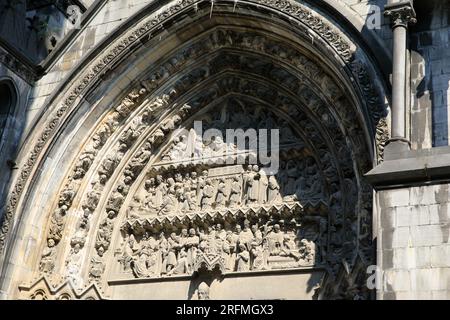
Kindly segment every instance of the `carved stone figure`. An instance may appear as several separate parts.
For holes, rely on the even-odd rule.
[[[234,208],[241,204],[242,185],[239,180],[239,176],[234,176],[233,179],[231,186],[230,194],[229,203],[230,208]]]
[[[216,208],[220,208],[225,207],[228,196],[228,191],[227,193],[225,179],[221,178],[223,179],[220,179],[219,184],[217,189],[217,193],[215,202]]]
[[[164,181],[162,176],[158,175],[156,178],[156,186],[155,190],[154,205],[156,209],[157,207],[158,213],[161,208],[163,204],[163,199],[165,195],[167,192],[167,185]]]
[[[71,281],[74,287],[77,288],[82,285],[82,280],[79,273],[80,273],[81,269],[81,252],[80,250],[81,248],[79,244],[75,244],[75,245],[72,249],[67,260],[66,261],[66,278],[70,281]]]
[[[197,292],[197,296],[198,300],[210,300],[209,291],[209,286],[204,282],[202,282],[198,287]]]
[[[210,179],[206,180],[206,184],[203,189],[202,194],[201,206],[202,210],[208,210],[212,208],[212,207],[215,191],[211,181]]]
[[[266,175],[264,170],[263,169],[259,170],[258,174],[260,178],[259,177],[258,193],[259,191],[258,202],[261,205],[265,205],[268,201],[268,196],[267,192],[268,186],[268,180],[267,175]],[[255,168],[256,170],[258,169],[256,168]]]
[[[280,188],[280,187],[275,176],[270,176],[268,182],[268,197],[267,202],[270,204],[274,203],[278,203],[281,201]]]
[[[39,270],[44,273],[50,273],[54,270],[56,254],[55,241],[51,238],[47,240],[47,245],[42,254],[40,264],[39,266]]]
[[[89,273],[89,279],[92,281],[99,283],[100,280],[104,272],[106,267],[103,256],[105,251],[103,247],[99,247],[97,250],[97,255],[94,255],[91,259],[91,263]]]
[[[239,244],[239,251],[237,255],[237,271],[249,271],[250,269],[250,255],[248,250],[245,244]]]
[[[275,224],[272,231],[270,231],[268,235],[267,235],[270,253],[272,255],[279,255],[281,251],[284,239],[283,233],[281,232],[279,224]]]
[[[248,180],[247,182],[248,186],[247,193],[248,204],[253,205],[258,203],[259,195],[259,179],[260,181],[259,167],[256,165],[252,167],[252,171],[249,174]]]

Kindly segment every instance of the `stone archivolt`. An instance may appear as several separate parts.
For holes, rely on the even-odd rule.
[[[100,284],[104,283],[103,275],[107,269],[108,252],[115,238],[116,218],[138,221],[137,231],[130,224],[124,239],[123,260],[136,277],[160,276],[182,267],[186,275],[198,265],[186,245],[183,227],[171,238],[174,231],[141,232],[154,223],[145,218],[142,223],[141,215],[174,215],[182,220],[184,215],[195,214],[189,229],[194,230],[191,237],[199,238],[215,239],[216,230],[197,226],[194,222],[209,215],[209,219],[219,219],[212,211],[219,209],[233,217],[231,225],[237,226],[238,215],[232,206],[250,206],[257,217],[261,212],[253,208],[269,208],[268,212],[279,212],[283,206],[301,200],[295,190],[291,194],[279,191],[249,198],[250,193],[245,192],[244,173],[206,185],[201,191],[212,196],[199,195],[200,189],[192,187],[193,172],[200,178],[203,171],[175,172],[172,177],[164,176],[166,203],[157,204],[156,187],[157,176],[151,177],[152,168],[172,160],[172,156],[181,150],[168,141],[170,134],[191,116],[221,100],[233,99],[244,104],[257,103],[275,105],[279,111],[273,118],[290,120],[276,126],[288,131],[283,137],[299,136],[298,140],[303,146],[300,156],[309,155],[317,169],[308,170],[309,166],[303,167],[311,181],[295,182],[296,186],[304,182],[313,196],[306,200],[317,203],[309,207],[318,214],[310,216],[311,221],[317,220],[320,227],[315,239],[320,239],[321,262],[329,263],[332,274],[342,258],[352,259],[353,252],[345,252],[358,242],[370,246],[369,215],[358,221],[356,210],[372,211],[368,200],[357,201],[365,196],[356,189],[361,186],[353,167],[353,159],[361,169],[368,165],[362,130],[341,89],[319,66],[291,47],[262,35],[220,29],[210,34],[206,41],[199,41],[182,50],[166,61],[136,88],[131,91],[116,108],[106,116],[80,156],[60,195],[57,206],[51,217],[46,246],[43,252],[39,268],[42,273],[52,274],[57,262],[57,247],[61,240],[65,226],[65,216],[72,206],[74,197],[80,192],[83,197],[81,204],[82,215],[70,240],[71,249],[65,261],[66,278],[75,283],[80,276],[83,262],[82,252],[89,241],[94,244],[96,251],[89,261],[89,280]],[[318,244],[301,242],[307,238],[293,237],[298,231],[267,217],[266,229],[260,231],[268,245],[277,225],[290,237],[279,241],[280,248],[290,260],[288,268],[315,264],[316,248]],[[241,261],[242,269],[222,267],[226,271],[261,270],[253,264],[257,255],[251,250],[260,251],[265,257],[264,268],[278,258],[260,244],[255,248],[251,244],[242,249],[237,243],[232,249],[234,256],[226,258],[221,252],[219,260]],[[183,71],[184,76],[174,83],[169,80],[194,58],[198,59],[208,52],[208,65],[196,68],[191,65]],[[174,241],[173,269],[167,270],[167,256],[162,252],[170,238]],[[184,183],[183,179],[189,180],[191,192],[177,192],[176,183]],[[97,211],[104,211],[104,217],[91,229],[92,214]],[[146,198],[142,199],[133,191],[135,184],[145,186]],[[286,189],[289,184],[281,179],[272,179],[276,190]],[[79,191],[81,180],[89,175],[91,188]],[[205,240],[204,251],[196,247],[198,253],[209,255],[208,251],[216,246]],[[233,181],[239,183],[239,196],[232,197]],[[321,218],[320,201],[328,211],[328,219]],[[282,172],[289,172],[291,158],[282,163]],[[114,190],[105,201],[101,199],[108,190]],[[114,180],[115,187],[104,188],[110,180]],[[96,230],[95,240],[88,240],[92,230]],[[207,83],[206,90],[198,91],[198,85]],[[108,150],[101,150],[112,139],[118,142],[108,145]],[[369,233],[358,236],[359,228]],[[282,67],[280,61],[290,64],[289,68]],[[255,60],[252,53],[261,55],[260,60]],[[261,54],[272,56],[270,63]],[[248,254],[248,267],[242,262]],[[270,114],[264,105],[262,114]],[[252,168],[254,175],[261,175],[259,171]],[[131,121],[127,120],[132,112],[135,118]],[[348,131],[343,135],[342,124]],[[325,238],[331,238],[330,243],[325,243]],[[266,177],[268,186],[272,177]],[[362,207],[354,208],[359,201]],[[296,74],[291,74],[289,70],[296,70]],[[203,261],[212,261],[210,257]]]

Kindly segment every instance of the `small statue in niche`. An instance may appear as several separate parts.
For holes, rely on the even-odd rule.
[[[47,245],[45,249],[43,251],[40,263],[39,270],[44,273],[51,273],[54,269],[55,265],[56,251],[55,243],[54,239],[51,238],[47,240]]]
[[[75,244],[73,248],[72,248],[68,258],[66,261],[66,278],[70,281],[72,282],[73,286],[77,288],[81,286],[81,282],[82,280],[79,274],[81,266],[81,248],[79,243]]]
[[[103,256],[105,251],[103,247],[101,245],[97,250],[97,255],[94,255],[91,259],[91,265],[89,273],[89,276],[90,280],[98,283],[100,280],[104,272],[106,267]]]

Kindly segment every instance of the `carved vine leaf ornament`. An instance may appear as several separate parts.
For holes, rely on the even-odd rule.
[[[53,271],[57,245],[61,239],[65,218],[79,187],[81,181],[91,166],[100,149],[114,132],[121,121],[125,119],[134,108],[141,104],[143,98],[158,86],[160,81],[164,80],[160,75],[156,75],[140,87],[130,93],[109,116],[80,157],[71,176],[60,195],[57,207],[52,215],[51,225],[48,232],[48,245],[44,250],[40,264],[40,272],[49,273]],[[146,165],[152,153],[162,142],[164,137],[176,127],[190,112],[190,107],[186,105],[181,111],[159,127],[132,161],[123,176],[123,181],[111,195],[108,201],[106,216],[100,224],[96,239],[96,255],[91,258],[89,276],[90,281],[99,281],[105,269],[104,254],[109,248],[111,241],[112,225],[129,191],[131,185]],[[171,7],[154,20],[144,23],[103,58],[79,84],[69,96],[45,129],[29,160],[24,167],[17,184],[10,198],[2,227],[1,246],[3,250],[6,232],[8,231],[14,211],[24,185],[39,154],[65,114],[73,105],[78,95],[86,88],[99,72],[141,37],[148,33],[157,24],[176,12],[193,3],[193,1],[181,1],[178,5]],[[123,133],[115,149],[107,156],[98,171],[97,180],[83,202],[83,213],[78,224],[78,230],[70,242],[73,250],[66,261],[71,261],[73,254],[78,255],[85,245],[84,240],[89,229],[89,221],[98,204],[98,200],[104,186],[114,171],[123,154],[134,142],[139,135],[140,125],[151,121],[152,111],[151,107],[146,113],[142,114],[135,128],[131,128]],[[258,3],[272,6],[297,17],[327,40],[347,63],[352,57],[350,47],[340,35],[318,17],[310,13],[306,7],[288,2],[262,1]],[[270,256],[271,251],[258,244],[255,249],[251,243],[245,247],[239,245],[233,248],[233,252],[240,261],[241,269],[254,269],[254,260],[258,252],[262,251],[262,256]],[[315,261],[316,258],[308,257],[315,249],[308,248],[309,243],[296,242],[292,236],[278,247],[285,249],[291,248],[294,254],[289,256],[294,265],[300,261]],[[143,258],[136,251],[128,256],[133,274],[148,275],[155,274],[154,257],[151,253],[142,264]],[[370,83],[361,79],[368,79],[364,65],[359,65],[358,70],[358,79],[371,109],[379,111],[379,102]],[[155,236],[152,232],[134,235],[133,230],[128,230],[128,239],[125,243],[128,251],[134,252],[132,246],[156,247],[155,243],[148,245]],[[203,247],[206,251],[197,251],[206,255],[205,261],[212,261],[207,251],[215,246],[210,244],[209,239],[215,239],[216,230],[204,230],[199,227],[192,236],[196,240],[188,239],[198,245],[195,237],[199,237],[198,247],[200,247],[200,236],[203,232]],[[192,268],[192,250],[176,249],[175,259],[172,259],[173,269],[182,268]],[[352,201],[340,194],[339,189],[331,189],[330,207],[336,206],[333,210],[338,211],[341,201]],[[279,224],[256,212],[257,221],[267,219],[272,229],[278,224],[283,235],[294,232],[291,226]],[[326,229],[326,222],[311,216],[303,218],[314,222],[317,234]],[[207,211],[217,205],[223,206],[224,200],[216,197],[203,203]],[[181,248],[180,242],[185,235],[183,230],[176,230],[173,241],[174,245],[167,248]],[[184,203],[185,211],[195,210],[189,206],[188,200],[179,201],[175,186],[171,196],[178,208],[180,202]],[[231,190],[221,197],[225,199],[225,208],[244,199],[239,197],[231,199]],[[171,97],[163,96],[155,99],[153,107],[166,105]],[[262,230],[267,247],[272,242],[270,234],[275,231]],[[341,244],[352,240],[335,238],[332,242],[339,248]],[[235,222],[234,226],[224,227],[225,234],[233,231],[240,224]],[[129,217],[136,219],[140,215],[131,210]],[[342,159],[348,159],[348,153],[342,148]],[[74,267],[68,276],[79,273]],[[193,206],[202,207],[202,199]],[[159,245],[165,242],[159,233]],[[228,270],[238,271],[235,267],[228,266]],[[163,234],[167,242],[171,235]],[[334,228],[342,228],[338,222]],[[331,215],[330,219],[339,219]],[[287,244],[292,239],[294,243]],[[332,245],[327,250],[333,250]],[[261,265],[268,264],[268,260]],[[165,271],[167,275],[167,261]],[[320,255],[326,255],[321,251]]]

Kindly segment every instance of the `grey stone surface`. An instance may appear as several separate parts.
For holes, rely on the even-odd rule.
[[[95,77],[95,82],[74,95],[77,100],[64,112],[61,108],[86,74],[112,57],[128,39],[142,17],[148,17],[175,2],[144,0],[114,1],[85,0],[86,12],[80,29],[73,30],[60,11],[28,12],[28,17],[54,15],[42,39],[35,29],[27,38],[26,8],[21,7],[12,15],[10,10],[0,12],[0,79],[12,80],[17,89],[18,98],[1,136],[0,171],[0,215],[6,212],[6,198],[13,194],[12,203],[17,203],[6,254],[0,258],[0,299],[28,298],[87,298],[192,299],[207,294],[212,299],[252,299],[371,298],[368,288],[359,281],[355,288],[353,280],[365,279],[367,266],[376,262],[381,271],[382,286],[377,289],[379,299],[450,299],[450,206],[450,165],[448,98],[449,74],[449,11],[444,1],[425,1],[417,5],[419,23],[410,30],[407,73],[408,78],[405,123],[405,137],[411,141],[412,150],[391,144],[385,148],[391,117],[375,116],[379,111],[366,106],[380,100],[383,107],[390,106],[390,95],[383,95],[389,88],[393,36],[389,20],[382,16],[386,0],[334,0],[306,1],[318,17],[327,21],[342,39],[316,37],[315,24],[302,38],[262,15],[240,5],[224,19],[214,15],[220,8],[214,7],[209,19],[210,1],[197,12],[207,12],[209,18],[197,23],[194,14],[154,31],[158,38],[146,39],[126,49],[126,53]],[[135,90],[144,78],[154,75],[162,60],[203,32],[208,32],[220,25],[251,34],[254,30],[283,39],[283,46],[293,46],[314,61],[299,60],[298,65],[286,69],[315,84],[313,92],[321,91],[318,99],[309,91],[292,92],[302,86],[295,85],[287,95],[300,99],[308,114],[318,113],[316,120],[305,124],[299,120],[294,126],[308,137],[306,145],[325,136],[333,154],[307,150],[323,163],[324,178],[316,179],[332,185],[325,187],[308,181],[306,186],[323,194],[304,206],[312,221],[302,222],[298,230],[315,239],[317,248],[303,244],[291,247],[294,256],[272,258],[271,265],[281,264],[285,270],[255,270],[226,272],[222,282],[207,278],[193,280],[183,273],[174,279],[151,278],[150,264],[133,262],[134,273],[120,273],[118,260],[124,252],[124,242],[118,228],[109,231],[114,222],[135,224],[136,232],[155,223],[136,218],[142,211],[132,212],[132,196],[144,191],[145,174],[138,170],[145,161],[144,141],[157,124],[165,125],[158,134],[165,136],[176,124],[170,112],[178,112],[189,99],[208,93],[210,86],[222,90],[232,83],[216,83],[208,78],[217,66],[192,75],[194,63],[180,66],[181,54],[166,64],[163,76],[184,90],[182,84],[195,88],[175,105],[165,105],[159,94],[171,86],[164,84],[155,95],[143,98]],[[303,54],[286,55],[278,46],[263,45],[249,35],[246,44],[253,53],[251,72],[260,72],[268,54],[275,65],[287,65]],[[263,82],[280,85],[259,90],[251,105],[270,102],[269,92],[282,94],[294,80],[277,81],[284,70],[273,68],[270,76],[256,76]],[[141,111],[150,104],[153,109],[163,106],[168,114],[161,114],[138,135],[134,144],[127,140],[125,130],[142,120]],[[107,185],[99,187],[98,171],[107,172],[109,156],[120,154],[116,146],[123,139],[127,153],[111,172]],[[73,170],[80,162],[88,167],[78,194],[71,200],[64,199],[63,191],[72,191]],[[232,68],[245,65],[245,54],[237,64],[221,59],[230,68],[229,73],[246,81],[234,94],[250,94],[252,79]],[[218,49],[212,40],[231,47],[239,45],[238,37],[226,35],[208,37],[203,43],[210,45],[210,54]],[[325,272],[318,263],[301,267],[294,257],[301,246],[303,264],[308,258],[308,249],[329,264]],[[118,126],[109,121],[114,130],[104,127],[110,114],[124,106],[133,108],[131,117],[124,117]],[[127,186],[130,168],[136,182],[120,201],[117,186]],[[297,116],[285,99],[271,106],[283,105],[283,116],[291,121]],[[58,131],[49,133],[44,125],[57,113],[64,114],[54,125]],[[341,283],[319,283],[326,272],[334,272]],[[342,43],[349,43],[355,64],[347,64]],[[332,246],[329,255],[322,257],[321,242],[329,238]],[[87,195],[94,195],[101,188],[98,206],[86,201]],[[209,75],[199,90],[194,81],[200,73]],[[319,100],[325,99],[331,112],[321,115]],[[47,46],[52,31],[59,36],[56,47]],[[86,149],[105,137],[104,149]],[[373,239],[377,239],[377,262],[372,259]],[[346,133],[341,147],[340,135],[335,134],[334,128],[343,129]],[[209,62],[200,56],[192,59],[206,67]],[[168,142],[160,148],[162,154],[174,146]],[[56,246],[48,245],[48,238],[59,239]],[[368,22],[381,22],[375,29],[368,28]],[[331,184],[342,179],[342,187],[336,188]],[[368,180],[375,187],[374,202]],[[129,254],[132,259],[143,258],[141,254]],[[321,125],[321,130],[315,131],[311,123]],[[86,287],[71,283],[80,279]],[[181,215],[174,208],[168,215]],[[195,236],[206,236],[199,228]],[[378,162],[384,149],[384,163]],[[83,157],[94,152],[93,159]],[[311,230],[302,229],[310,223]],[[247,14],[255,18],[245,20]],[[140,157],[132,158],[139,151]]]

